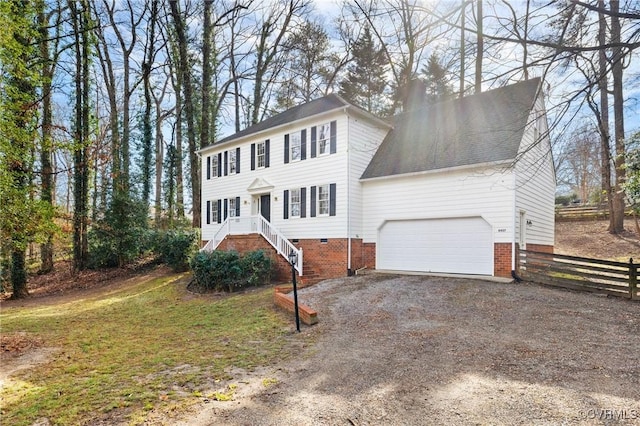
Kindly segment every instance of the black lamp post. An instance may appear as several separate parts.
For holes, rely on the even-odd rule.
[[[300,326],[298,306],[297,290],[296,275],[295,266],[297,262],[298,258],[297,253],[292,249],[288,258],[292,268],[292,275],[294,298],[294,308],[295,312],[296,328],[297,332],[300,332]]]

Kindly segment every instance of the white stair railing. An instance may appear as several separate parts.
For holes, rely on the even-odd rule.
[[[303,274],[303,250],[294,246],[278,229],[274,227],[260,215],[246,217],[228,217],[222,224],[214,236],[201,250],[204,251],[214,251],[227,235],[242,235],[258,233],[264,237],[276,250],[279,254],[289,261],[289,255],[292,251],[297,254],[297,263],[293,266],[301,277]]]

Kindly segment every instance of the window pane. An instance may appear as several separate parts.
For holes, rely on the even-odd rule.
[[[290,210],[291,208],[290,215],[292,217],[300,217],[300,190],[298,189],[294,189],[290,191]]]
[[[229,216],[234,217],[236,212],[236,202],[235,198],[231,198],[233,199],[229,199]]]
[[[318,215],[329,215],[329,190],[328,185],[318,186]]]
[[[320,155],[329,153],[330,129],[330,123],[326,123],[318,127],[318,131],[319,153]]]
[[[265,167],[265,144],[266,143],[262,142],[257,144],[257,167]]]
[[[291,160],[294,161],[300,160],[301,152],[301,134],[302,133],[299,132],[295,133],[291,133],[290,138]]]
[[[231,150],[230,152],[229,150],[229,157],[228,155],[229,161],[229,170],[230,174],[236,172],[236,154],[235,150]]]

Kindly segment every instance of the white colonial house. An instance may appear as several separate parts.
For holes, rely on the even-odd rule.
[[[280,261],[281,276],[286,276],[286,256],[293,250],[299,254],[298,274],[315,279],[342,276],[364,267],[384,270],[471,274],[509,277],[516,268],[517,248],[553,251],[554,238],[554,210],[555,176],[539,78],[459,99],[418,106],[396,117],[392,123],[379,119],[333,94],[293,108],[202,149],[202,234],[204,249],[245,250],[267,247]]]

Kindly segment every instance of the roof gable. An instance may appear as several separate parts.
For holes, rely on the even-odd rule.
[[[387,135],[362,176],[363,179],[434,170],[515,159],[519,148],[530,113],[534,105],[540,80],[537,78],[463,98],[447,101],[424,107],[398,115],[395,119],[394,127]]]

